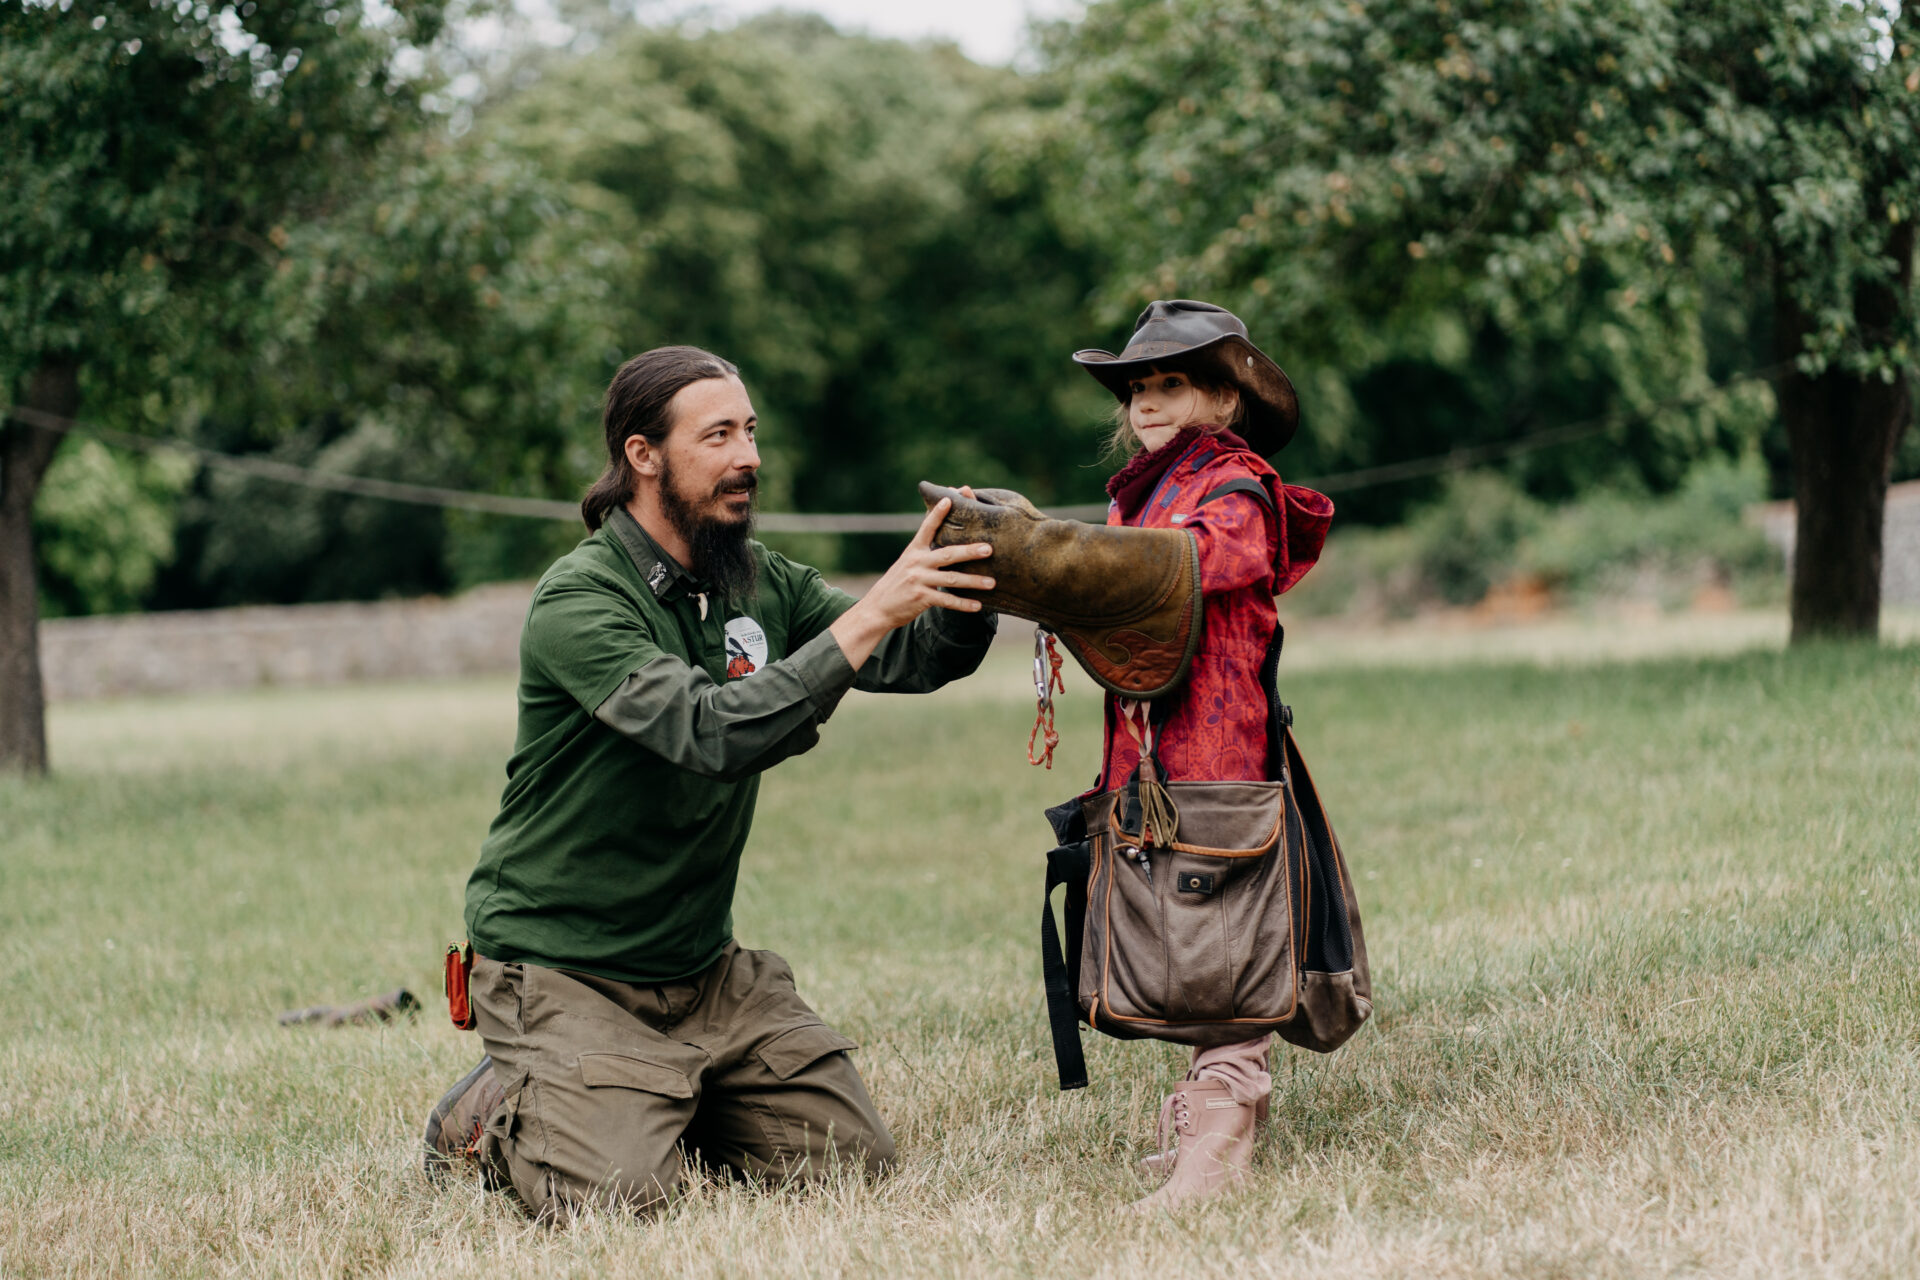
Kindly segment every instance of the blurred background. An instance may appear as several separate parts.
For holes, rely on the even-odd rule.
[[[1738,1],[1540,6],[1487,0],[1068,0],[683,6],[598,0],[254,2],[11,0],[1,6],[6,211],[0,219],[0,381],[19,410],[4,429],[8,536],[31,543],[31,608],[44,618],[417,597],[530,578],[581,534],[577,523],[338,492],[312,475],[366,477],[487,495],[573,501],[602,465],[599,395],[623,358],[661,342],[694,342],[738,362],[761,415],[767,513],[910,511],[918,479],[1017,487],[1045,506],[1103,501],[1106,395],[1067,358],[1079,346],[1119,347],[1147,299],[1202,296],[1236,310],[1299,386],[1305,425],[1277,464],[1334,495],[1340,515],[1326,562],[1300,591],[1298,610],[1380,621],[1463,607],[1526,612],[1623,600],[1660,610],[1788,606],[1791,500],[1845,515],[1815,548],[1842,579],[1885,524],[1888,601],[1920,594],[1910,541],[1920,443],[1909,422],[1915,63],[1899,6]],[[775,548],[846,575],[884,566],[900,534],[767,533]],[[1793,596],[1796,615],[1858,631],[1863,585],[1834,602]],[[29,607],[17,569],[0,582],[10,617]]]

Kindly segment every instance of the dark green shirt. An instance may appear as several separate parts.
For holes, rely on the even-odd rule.
[[[711,965],[731,936],[731,907],[742,850],[750,828],[760,771],[816,744],[823,723],[850,686],[872,691],[926,692],[977,668],[993,635],[992,619],[935,608],[885,638],[857,675],[826,628],[855,602],[808,568],[752,544],[759,567],[757,594],[741,606],[725,607],[654,543],[626,511],[617,510],[602,528],[549,568],[535,589],[522,632],[517,735],[501,805],[467,886],[466,925],[475,950],[496,960],[579,970],[631,982],[663,982],[690,976]]]

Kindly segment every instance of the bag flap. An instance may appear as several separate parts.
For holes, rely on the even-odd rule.
[[[858,1044],[821,1023],[801,1025],[777,1034],[761,1046],[757,1053],[764,1064],[781,1080],[787,1080],[815,1062],[831,1053],[858,1049]]]
[[[1171,847],[1182,852],[1225,855],[1261,853],[1273,848],[1280,838],[1284,813],[1285,786],[1279,782],[1247,781],[1239,782],[1173,782],[1167,787],[1180,816],[1178,836]]]
[[[588,1087],[611,1087],[628,1088],[672,1098],[684,1099],[693,1097],[692,1085],[683,1071],[630,1054],[602,1052],[580,1054],[580,1066],[584,1084]]]
[[[1260,854],[1274,847],[1280,837],[1284,813],[1285,785],[1277,782],[1242,781],[1234,782],[1173,782],[1165,785],[1179,814],[1178,837],[1171,847],[1181,852],[1221,856]],[[1138,832],[1128,832],[1118,820],[1120,790],[1090,798],[1085,805],[1089,833],[1110,832],[1129,841],[1138,840]]]

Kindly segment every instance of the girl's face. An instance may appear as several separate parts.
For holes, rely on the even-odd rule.
[[[1188,424],[1224,424],[1232,419],[1238,408],[1238,392],[1230,389],[1218,395],[1195,386],[1184,373],[1164,371],[1155,367],[1129,383],[1128,424],[1145,449],[1150,452],[1166,445]]]

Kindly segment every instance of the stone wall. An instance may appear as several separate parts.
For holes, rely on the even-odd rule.
[[[197,692],[271,685],[306,686],[380,680],[423,679],[514,673],[518,667],[518,641],[533,583],[492,584],[451,598],[241,608],[47,620],[40,628],[43,672],[50,701]],[[1031,645],[1031,625],[1003,618],[1002,639]],[[871,586],[872,578],[849,578],[832,584],[857,596]]]
[[[437,678],[514,672],[518,665],[518,637],[532,586],[530,582],[489,585],[452,598],[258,607],[48,620],[40,626],[43,672],[50,701],[191,692],[269,685],[325,685],[367,680]]]
[[[1911,481],[1889,487],[1883,529],[1882,604],[1920,605],[1920,481]],[[1795,540],[1795,509],[1792,501],[1769,503],[1755,509],[1755,514],[1769,541],[1782,552],[1790,573]]]

